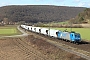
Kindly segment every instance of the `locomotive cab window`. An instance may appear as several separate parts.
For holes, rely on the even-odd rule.
[[[80,34],[74,34],[76,35],[74,36],[79,38],[80,36]]]

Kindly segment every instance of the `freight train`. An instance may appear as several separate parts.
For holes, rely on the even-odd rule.
[[[51,29],[47,28],[39,27],[29,26],[25,25],[21,25],[21,29],[22,27],[23,29],[31,31],[37,33],[41,34],[52,37],[57,38],[61,40],[69,41],[74,43],[78,43],[81,42],[81,37],[80,33],[72,32],[63,31]]]

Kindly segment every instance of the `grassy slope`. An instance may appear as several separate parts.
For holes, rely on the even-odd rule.
[[[47,26],[52,25],[63,24],[68,24],[68,21],[64,21],[66,22],[51,22],[47,24],[43,24]]]
[[[0,36],[13,35],[21,34],[17,29],[17,27],[15,26],[0,26]]]

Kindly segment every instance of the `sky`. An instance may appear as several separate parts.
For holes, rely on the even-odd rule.
[[[0,0],[0,7],[4,6],[13,5],[49,5],[62,6],[66,6],[79,7],[86,7],[90,8],[90,0]]]

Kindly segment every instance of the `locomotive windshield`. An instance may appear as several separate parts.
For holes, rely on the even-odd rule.
[[[80,38],[80,34],[79,33],[75,33],[75,37],[78,38]]]

